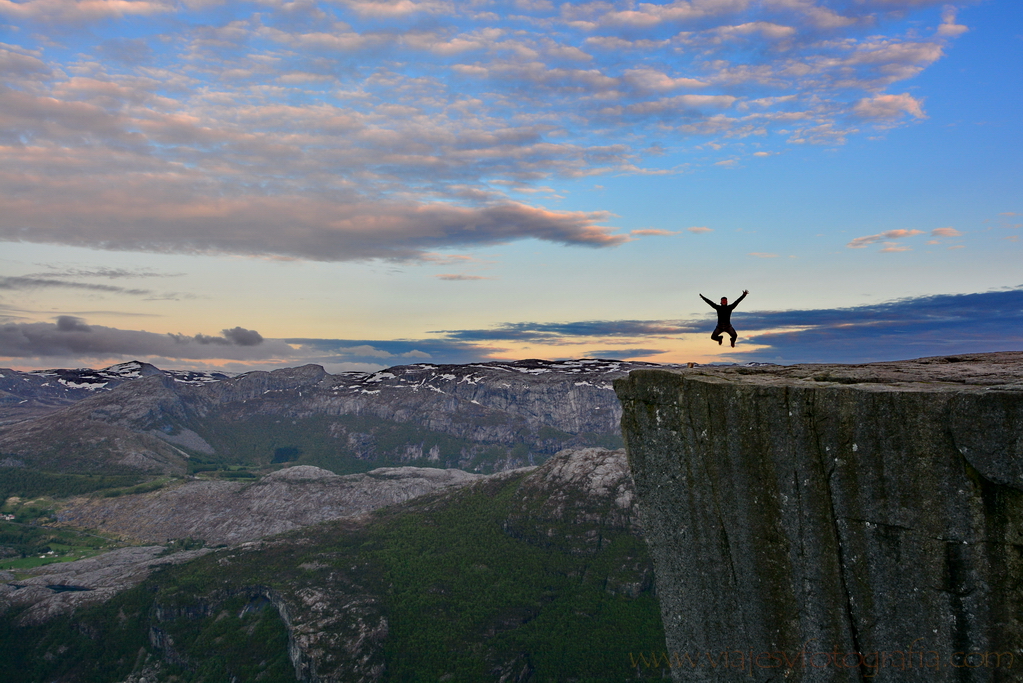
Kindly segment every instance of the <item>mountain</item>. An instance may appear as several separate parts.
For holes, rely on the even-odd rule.
[[[315,365],[231,377],[167,372],[139,363],[124,364],[88,377],[55,370],[43,375],[5,371],[4,400],[12,416],[17,400],[52,410],[0,427],[0,465],[74,474],[182,473],[223,469],[232,464],[261,469],[287,462],[321,467],[342,475],[385,466],[415,465],[492,472],[540,463],[563,448],[593,446],[618,447],[620,411],[610,382],[637,368],[660,367],[653,364],[584,359],[569,361],[534,360],[463,365],[414,364],[371,373],[350,372],[332,375]]]
[[[562,452],[541,467],[467,477],[462,483],[365,515],[321,523],[229,547],[186,551],[159,558],[159,547],[120,550],[80,563],[42,567],[19,575],[7,574],[0,596],[0,682],[64,681],[159,682],[239,681],[332,683],[400,681],[612,681],[660,678],[662,671],[636,671],[635,655],[664,643],[650,561],[641,534],[637,506],[623,451],[591,448]],[[118,566],[127,578],[111,596]]]
[[[0,370],[0,424],[30,419],[54,411],[100,392],[108,391],[125,382],[147,376],[164,375],[182,383],[196,384],[227,379],[227,374],[191,371],[161,370],[150,364],[137,361],[132,361],[97,370],[87,368],[71,369],[57,369],[23,372],[4,368]]]

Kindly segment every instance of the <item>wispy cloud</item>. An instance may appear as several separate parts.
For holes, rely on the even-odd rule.
[[[75,289],[95,292],[112,293],[142,296],[153,294],[151,290],[119,287],[119,286],[94,283],[75,282],[48,278],[21,276],[8,277],[0,276],[0,290],[24,290],[57,288],[68,289]]]
[[[554,323],[509,323],[488,329],[456,330],[439,331],[447,339],[467,342],[490,341],[553,341],[583,337],[653,337],[674,335],[702,330],[707,324],[703,321],[589,321]]]
[[[644,236],[673,236],[679,234],[679,231],[674,231],[659,229],[636,229],[630,231],[630,235],[639,237]]]
[[[849,242],[845,247],[852,248],[863,248],[875,243],[887,240],[892,240],[924,234],[924,231],[915,229],[897,229],[887,231],[880,233],[856,238]],[[890,251],[897,251],[902,249],[887,248]]]

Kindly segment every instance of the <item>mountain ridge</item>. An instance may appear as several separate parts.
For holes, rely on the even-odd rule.
[[[138,472],[184,474],[202,463],[238,463],[264,467],[285,462],[321,466],[341,474],[384,466],[413,465],[457,468],[482,472],[539,464],[563,448],[594,446],[619,447],[620,407],[610,382],[637,368],[667,367],[649,363],[583,359],[564,361],[533,360],[447,365],[420,363],[377,371],[330,374],[317,365],[247,373],[233,377],[183,376],[132,363],[133,378],[108,381],[87,396],[43,414],[0,426],[0,452],[10,461],[43,470],[85,473]],[[9,406],[18,398],[19,382],[8,380],[4,402]],[[52,389],[67,395],[74,381],[52,372],[66,383]],[[41,378],[26,383],[38,394]]]

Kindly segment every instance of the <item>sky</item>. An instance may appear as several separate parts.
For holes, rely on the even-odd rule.
[[[1016,0],[721,0],[553,2],[546,0],[257,0],[0,0],[0,365],[17,368],[98,367],[136,358],[162,367],[236,372],[317,363],[334,372],[417,363],[461,363],[503,359],[600,357],[658,362],[862,362],[1023,348],[1023,5]],[[751,291],[732,316],[740,337],[734,349],[709,340],[716,316],[700,297],[732,299]]]

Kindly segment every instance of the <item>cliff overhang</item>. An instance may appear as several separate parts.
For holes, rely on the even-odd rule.
[[[614,384],[623,405],[622,429],[646,535],[653,557],[667,643],[661,663],[669,665],[676,680],[703,681],[1017,680],[1023,668],[1023,353],[999,353],[851,366],[824,365],[637,370]]]

